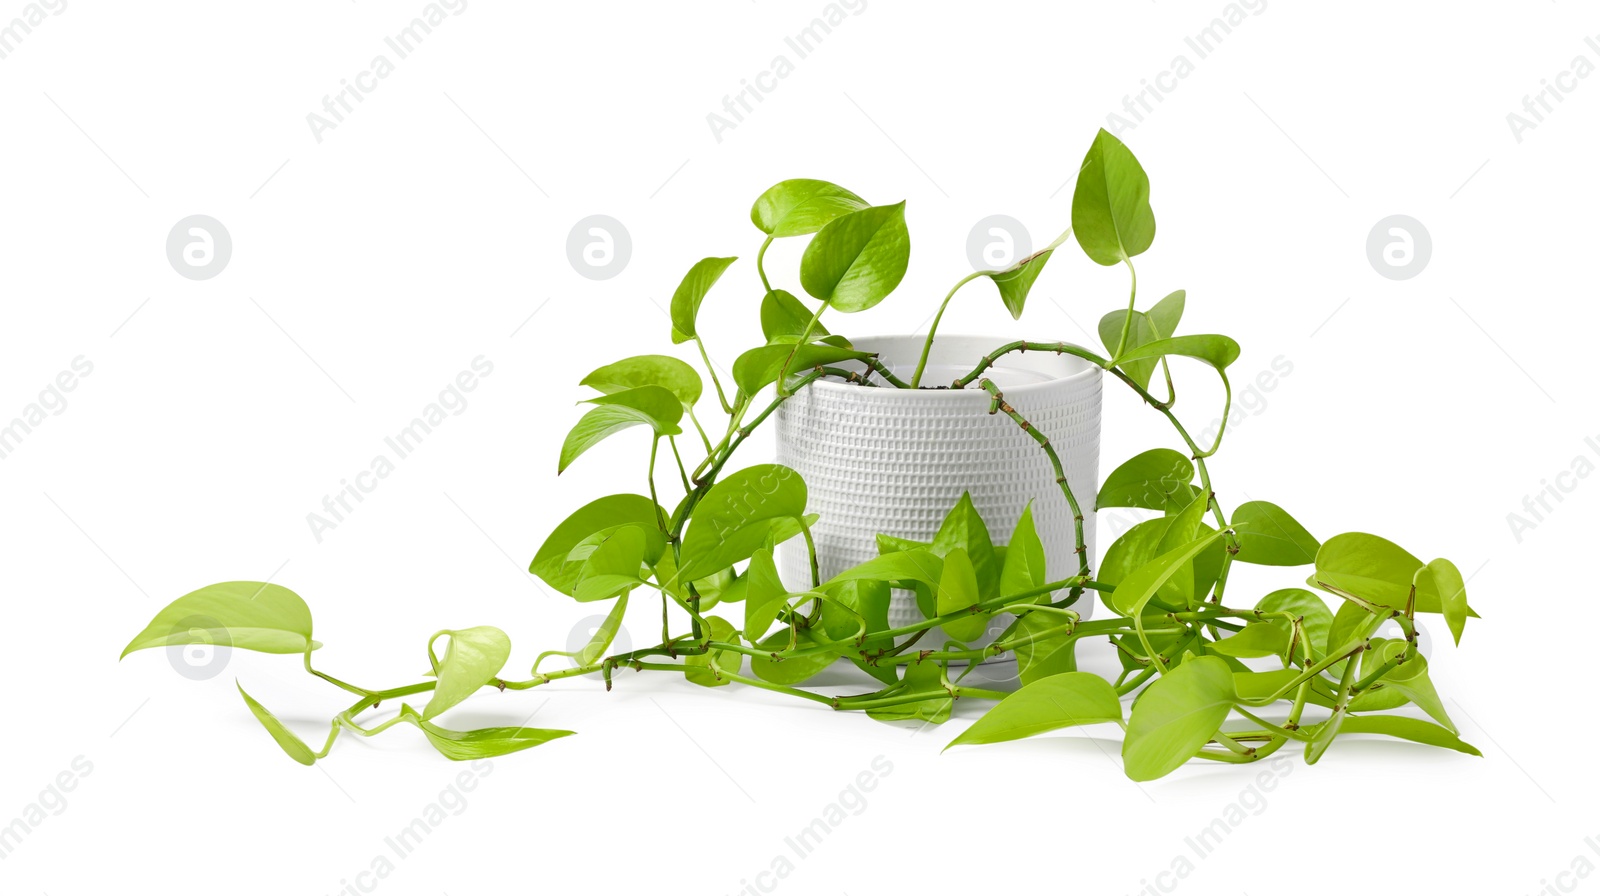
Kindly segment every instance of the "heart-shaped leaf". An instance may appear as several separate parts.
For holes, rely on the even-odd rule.
[[[764,338],[768,343],[783,342],[791,344],[799,340],[815,314],[787,290],[775,289],[768,292],[763,298],[760,311],[760,319]],[[829,331],[819,322],[811,326],[812,339],[829,336]]]
[[[1126,348],[1116,362],[1119,366],[1131,361],[1146,359],[1156,359],[1171,355],[1187,356],[1200,360],[1220,371],[1225,369],[1238,359],[1240,352],[1239,344],[1229,337],[1215,334],[1201,334],[1159,339],[1134,347]]]
[[[624,526],[615,530],[602,541],[584,562],[580,570],[572,596],[581,603],[608,599],[623,594],[641,584],[642,567],[646,561],[646,532],[639,526]]]
[[[1227,718],[1235,698],[1233,671],[1221,658],[1200,656],[1173,667],[1144,690],[1132,708],[1122,751],[1127,776],[1135,781],[1155,780],[1178,768],[1209,742]]]
[[[1454,642],[1458,645],[1468,616],[1475,615],[1468,606],[1464,580],[1458,568],[1449,560],[1436,558],[1414,574],[1418,607],[1438,605],[1452,634]]]
[[[1235,557],[1236,561],[1271,566],[1295,566],[1313,563],[1320,548],[1318,541],[1297,521],[1279,506],[1263,501],[1252,501],[1240,505],[1233,514],[1232,525],[1238,535],[1240,545]]]
[[[966,551],[956,547],[945,554],[943,571],[936,593],[936,613],[941,616],[969,609],[978,603],[979,597],[977,575]],[[973,614],[962,618],[946,622],[942,626],[944,632],[950,637],[960,641],[969,642],[982,636],[987,627],[987,616],[983,614]]]
[[[1026,685],[1002,700],[945,748],[966,744],[985,744],[1019,739],[1067,727],[1123,720],[1122,708],[1115,690],[1101,676],[1085,672],[1067,672],[1038,680]]]
[[[1263,613],[1288,613],[1300,618],[1300,623],[1310,642],[1314,653],[1312,662],[1325,655],[1326,644],[1334,617],[1324,600],[1312,592],[1295,587],[1272,592],[1257,602],[1255,609]],[[1292,635],[1294,625],[1290,620],[1282,618],[1269,618],[1268,622],[1278,627],[1286,634]],[[1296,638],[1292,658],[1305,659],[1303,648]]]
[[[575,663],[580,666],[590,665],[598,661],[612,643],[621,627],[628,603],[628,594],[623,594],[615,603],[610,611],[586,644],[577,653],[574,658]]]
[[[561,450],[558,473],[562,472],[584,452],[615,433],[640,425],[649,426],[657,436],[680,434],[679,423],[683,414],[683,405],[675,394],[660,386],[647,385],[587,400],[598,406],[585,414],[567,435]]]
[[[835,364],[843,361],[862,360],[872,357],[870,353],[856,351],[850,348],[821,344],[798,345],[791,343],[778,343],[749,350],[738,356],[733,367],[733,378],[741,393],[748,396],[756,395],[766,386],[777,380],[786,363],[791,374],[804,373],[817,366]]]
[[[438,752],[453,761],[466,761],[500,756],[534,747],[575,733],[571,731],[517,727],[494,727],[463,731],[444,729],[418,717],[415,722]],[[415,711],[406,706],[403,711],[415,715]]]
[[[753,643],[765,635],[787,603],[788,591],[782,582],[774,562],[772,550],[764,548],[755,552],[746,573],[746,610],[744,634]]]
[[[1289,648],[1289,634],[1269,622],[1252,622],[1239,632],[1208,646],[1208,650],[1219,655],[1240,658],[1283,656]]]
[[[691,682],[708,688],[732,684],[732,680],[722,676],[721,672],[739,673],[742,667],[742,654],[736,651],[722,649],[688,656],[684,658],[685,678]],[[737,629],[726,620],[717,616],[706,617],[709,637],[717,642],[740,644]],[[716,671],[711,668],[713,657],[717,667]]]
[[[622,526],[635,526],[645,532],[647,540],[646,561],[653,564],[663,553],[666,539],[660,532],[661,521],[666,518],[664,513],[648,496],[620,494],[597,499],[572,514],[549,535],[530,563],[529,570],[562,594],[572,596],[584,563],[602,541]]]
[[[425,719],[431,719],[464,700],[496,677],[504,666],[511,649],[510,639],[503,631],[490,625],[466,629],[440,631],[430,641],[430,655],[433,642],[442,637],[450,638],[443,659],[436,665],[437,683],[434,691],[421,716]]]
[[[904,217],[904,202],[889,206],[870,207],[838,217],[822,228],[807,247],[801,259],[800,276],[802,285],[809,294],[828,303],[840,312],[853,313],[875,306],[898,286],[908,267],[910,243]]]
[[[738,258],[734,257],[706,257],[695,263],[686,274],[675,291],[671,301],[670,310],[673,343],[681,343],[696,338],[698,310],[705,296],[726,270]]]
[[[687,408],[693,406],[702,394],[703,382],[698,372],[689,364],[679,359],[664,355],[644,355],[626,359],[598,368],[586,376],[580,383],[607,394],[612,394],[646,386],[657,386],[667,389]]]
[[[1178,290],[1165,297],[1147,312],[1133,312],[1134,320],[1129,326],[1127,348],[1139,347],[1154,341],[1174,336],[1185,306],[1186,291]],[[1127,309],[1120,309],[1106,314],[1098,324],[1098,333],[1108,353],[1115,353],[1128,315]],[[1121,364],[1124,371],[1143,388],[1147,388],[1159,363],[1159,359],[1142,359]]]
[[[1139,616],[1144,608],[1160,587],[1168,581],[1190,561],[1221,538],[1221,532],[1211,532],[1183,546],[1163,554],[1136,570],[1115,587],[1111,600],[1112,604],[1123,616]]]
[[[805,483],[794,470],[774,463],[749,467],[725,476],[709,489],[695,510],[685,535],[681,550],[680,581],[699,579],[751,557],[755,551],[765,546],[773,533],[773,523],[804,517],[807,494]]]
[[[763,232],[773,237],[787,237],[813,233],[841,215],[867,208],[868,204],[854,193],[829,182],[811,179],[790,179],[775,184],[758,197],[751,209],[751,221]]]
[[[1120,263],[1147,250],[1153,241],[1156,226],[1149,200],[1149,179],[1130,150],[1116,137],[1101,128],[1092,144],[1080,168],[1073,198],[1071,219],[1075,237],[1087,255],[1098,264],[1109,265]]]
[[[1031,509],[1031,500],[1025,507],[1009,541],[1000,573],[998,593],[1002,595],[1016,595],[1044,585],[1047,580],[1047,563],[1045,549],[1037,531]]]
[[[1473,756],[1482,756],[1481,752],[1473,746],[1463,741],[1454,733],[1442,727],[1426,721],[1400,716],[1367,716],[1347,715],[1342,728],[1343,733],[1362,733],[1382,735],[1453,750]]]
[[[186,594],[160,610],[147,626],[126,645],[121,656],[143,649],[195,643],[210,644],[226,643],[234,647],[275,654],[302,653],[317,644],[312,639],[312,618],[308,607],[298,595],[288,589],[271,583],[239,581],[214,584]]]
[[[236,682],[239,692],[254,716],[266,729],[278,745],[295,761],[308,766],[314,764],[316,757],[312,750],[269,711],[252,697]]]
[[[1198,492],[1192,484],[1195,469],[1189,458],[1172,449],[1156,448],[1142,453],[1123,463],[1105,479],[1096,501],[1096,510],[1111,507],[1129,507],[1162,510],[1175,503],[1181,507],[1191,502]]]
[[[1005,306],[1014,319],[1020,319],[1029,293],[1034,283],[1052,254],[1053,250],[1047,249],[1027,257],[1005,271],[987,271],[983,273],[994,282]]]

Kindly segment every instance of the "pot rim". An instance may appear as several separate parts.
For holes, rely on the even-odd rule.
[[[1006,386],[1004,391],[1011,394],[1026,394],[1034,391],[1048,389],[1094,377],[1103,372],[1101,368],[1078,356],[1057,354],[1056,357],[1070,359],[1069,363],[1081,364],[1083,368],[1065,376],[1052,377],[1043,381]],[[876,394],[898,394],[906,396],[968,396],[979,394],[988,400],[987,394],[973,385],[963,389],[933,388],[903,389],[879,386],[874,388]],[[940,339],[974,339],[993,343],[996,348],[1019,340],[1015,338],[958,333],[935,338]],[[829,379],[818,379],[808,385],[807,389],[842,390],[859,390],[866,388],[852,383]],[[926,336],[902,334],[875,334],[852,339],[853,343],[869,343],[882,340],[914,340],[921,342]]]

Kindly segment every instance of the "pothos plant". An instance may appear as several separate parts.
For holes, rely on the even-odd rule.
[[[1434,689],[1417,638],[1417,614],[1440,614],[1457,642],[1470,616],[1462,575],[1448,559],[1424,560],[1379,536],[1352,531],[1320,541],[1286,510],[1261,500],[1224,508],[1206,465],[1222,440],[1198,445],[1174,411],[1173,360],[1191,359],[1212,368],[1231,404],[1227,370],[1240,348],[1223,335],[1177,335],[1186,296],[1179,290],[1140,310],[1133,259],[1148,249],[1156,232],[1146,174],[1128,148],[1102,129],[1083,161],[1072,202],[1070,228],[1048,247],[1005,270],[970,273],[943,298],[910,381],[823,324],[825,313],[848,314],[876,306],[900,284],[910,257],[903,203],[875,206],[843,187],[817,180],[783,180],[759,196],[750,213],[762,239],[756,257],[763,343],[737,356],[730,384],[719,381],[698,323],[700,305],[736,259],[716,256],[694,263],[671,298],[671,339],[695,345],[723,415],[708,428],[697,419],[704,382],[693,366],[667,354],[629,358],[601,367],[580,381],[596,393],[560,449],[559,472],[607,437],[642,428],[648,436],[648,457],[637,477],[647,491],[602,497],[568,516],[536,551],[529,571],[577,602],[611,604],[593,639],[576,651],[545,651],[524,678],[505,674],[511,639],[491,626],[437,632],[426,642],[431,675],[391,689],[357,686],[313,667],[312,615],[297,594],[271,583],[226,582],[187,594],[161,611],[124,651],[207,640],[270,653],[299,653],[308,672],[356,696],[315,751],[240,688],[248,707],[289,755],[307,765],[327,754],[342,731],[369,737],[401,723],[416,726],[447,758],[462,759],[510,753],[572,732],[518,727],[455,731],[437,725],[438,716],[483,689],[522,690],[577,676],[600,676],[609,690],[618,670],[663,672],[709,688],[739,684],[881,719],[947,720],[957,700],[999,701],[950,745],[1002,742],[1071,726],[1110,722],[1124,728],[1124,770],[1135,781],[1162,777],[1192,759],[1250,764],[1292,743],[1315,763],[1340,734],[1384,735],[1469,753]],[[965,496],[930,544],[880,536],[880,556],[824,580],[819,573],[805,484],[795,471],[771,463],[729,468],[738,450],[789,396],[826,377],[868,388],[919,389],[942,314],[962,285],[987,278],[1012,316],[1020,317],[1034,281],[1070,236],[1096,264],[1128,268],[1128,302],[1100,319],[1102,351],[1068,343],[1020,341],[998,346],[945,388],[985,390],[990,414],[1003,414],[1031,436],[1054,464],[1061,496],[1076,517],[1077,573],[1047,581],[1045,551],[1028,507],[1004,545],[997,545]],[[1096,571],[1085,549],[1082,512],[1049,439],[984,375],[1001,357],[1027,351],[1072,354],[1098,366],[1171,424],[1180,447],[1156,447],[1132,457],[1106,477],[1093,505],[1155,511],[1112,543]],[[1239,600],[1228,587],[1230,569],[1239,564],[1312,568],[1305,584]],[[661,604],[661,640],[656,645],[608,655],[629,604],[647,593]],[[797,281],[812,303],[772,284],[762,259],[774,240],[806,237]],[[1015,654],[1021,686],[1011,694],[963,683],[980,662],[1009,652]],[[877,686],[838,696],[803,685],[841,658],[858,666]],[[776,569],[774,549],[793,538],[803,539],[811,560],[809,581],[785,582]],[[1110,679],[1077,668],[1077,647],[1101,639],[1114,649],[1121,672]],[[887,623],[891,589],[913,591],[923,618],[906,626]],[[1074,607],[1091,593],[1114,614],[1086,621]],[[664,441],[677,473],[657,482]],[[993,616],[1012,620],[997,638],[984,638]],[[359,721],[366,711],[397,702],[388,718]],[[570,657],[570,667],[546,669],[551,657]],[[1400,637],[1375,637],[1392,619]]]

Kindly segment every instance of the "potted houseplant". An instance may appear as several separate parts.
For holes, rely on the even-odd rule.
[[[541,653],[526,678],[504,672],[511,639],[495,626],[438,631],[426,642],[431,675],[401,687],[363,688],[314,667],[311,612],[293,591],[268,583],[226,582],[186,594],[161,611],[124,651],[201,642],[300,655],[308,672],[356,696],[316,751],[246,693],[246,705],[290,756],[307,765],[326,755],[344,731],[368,737],[399,724],[415,726],[447,757],[461,759],[515,752],[572,732],[515,726],[456,731],[440,726],[440,715],[483,689],[528,689],[575,676],[600,676],[610,688],[619,669],[679,675],[699,686],[745,685],[886,720],[946,721],[959,698],[1000,701],[951,744],[999,742],[1084,723],[1122,725],[1125,772],[1138,781],[1164,776],[1191,759],[1250,764],[1293,744],[1315,763],[1340,734],[1384,735],[1467,752],[1428,677],[1415,616],[1441,614],[1457,643],[1471,612],[1460,572],[1447,560],[1424,561],[1389,540],[1357,531],[1320,540],[1284,509],[1262,500],[1224,508],[1205,463],[1221,443],[1197,444],[1174,409],[1173,367],[1197,361],[1222,381],[1240,349],[1225,335],[1178,335],[1185,298],[1179,291],[1140,311],[1137,293],[1100,321],[1101,349],[1056,342],[1003,343],[937,336],[939,316],[924,339],[846,339],[825,322],[883,301],[901,281],[910,257],[903,205],[874,206],[835,184],[791,179],[764,192],[751,212],[765,239],[757,255],[764,343],[738,355],[729,384],[718,381],[698,325],[699,307],[734,259],[714,256],[693,264],[672,298],[672,340],[695,343],[725,418],[706,428],[695,411],[707,389],[693,366],[671,355],[637,356],[600,367],[581,381],[595,393],[561,448],[562,472],[600,441],[627,430],[648,434],[648,494],[619,493],[574,511],[537,550],[529,570],[565,596],[608,606],[602,625],[577,649]],[[1079,169],[1069,233],[1005,271],[974,272],[945,297],[938,316],[967,281],[989,278],[1012,314],[1021,314],[1033,281],[1069,237],[1097,264],[1133,266],[1156,233],[1146,174],[1125,145],[1101,130]],[[1107,377],[1173,424],[1176,443],[1136,454],[1096,484],[1099,388]],[[813,305],[771,284],[761,259],[774,239],[810,235],[797,279]],[[1305,584],[1241,598],[1227,584],[1235,563],[1311,569]],[[662,639],[655,645],[608,654],[630,601],[660,601]],[[1088,519],[1095,506],[1149,510],[1095,562]],[[966,682],[981,660],[1014,653],[1021,687],[1010,694]],[[746,439],[763,424],[780,428],[780,463],[733,463]],[[868,675],[854,693],[829,693],[807,682],[841,659]],[[1077,669],[1080,645],[1113,650],[1120,672],[1106,677]],[[570,657],[568,668],[545,668],[556,655]],[[1088,618],[1096,600],[1110,615]],[[1374,636],[1388,622],[1399,637]]]

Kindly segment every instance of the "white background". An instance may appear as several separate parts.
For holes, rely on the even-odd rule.
[[[1574,90],[1519,141],[1506,117],[1583,56],[1599,64],[1600,15],[1578,3],[1265,5],[1202,60],[1185,42],[1226,10],[1224,2],[907,4],[869,0],[801,60],[783,42],[824,11],[824,2],[471,4],[443,23],[319,143],[306,120],[424,7],[424,3],[71,3],[0,59],[1,420],[19,413],[78,355],[94,364],[67,401],[0,462],[8,707],[0,824],[20,814],[80,755],[93,770],[0,864],[5,893],[103,893],[114,888],[336,894],[459,774],[407,727],[365,743],[349,737],[312,770],[285,759],[239,702],[232,677],[316,743],[345,699],[287,658],[236,652],[224,675],[199,683],[176,674],[161,651],[116,655],[165,602],[212,581],[273,578],[310,602],[328,671],[376,688],[417,681],[433,630],[493,623],[513,635],[518,670],[589,614],[523,571],[547,531],[592,496],[641,488],[642,438],[616,438],[556,478],[556,456],[587,370],[626,355],[668,350],[666,303],[683,270],[702,255],[743,255],[705,305],[707,341],[723,367],[759,336],[749,201],[779,178],[826,177],[882,203],[907,199],[913,270],[889,302],[833,326],[858,334],[917,330],[967,265],[967,232],[991,213],[1020,218],[1042,246],[1068,224],[1072,176],[1097,127],[1183,53],[1195,68],[1125,138],[1150,173],[1159,237],[1140,263],[1142,305],[1186,287],[1185,331],[1235,335],[1240,387],[1282,355],[1293,371],[1256,395],[1213,466],[1223,502],[1277,501],[1320,536],[1365,529],[1462,567],[1479,613],[1458,650],[1435,624],[1433,677],[1479,759],[1412,745],[1341,740],[1317,767],[1191,767],[1142,787],[1123,777],[1113,728],[938,755],[981,707],[920,733],[762,693],[626,674],[610,695],[591,681],[476,699],[448,721],[575,728],[580,735],[494,762],[465,805],[379,883],[377,892],[606,891],[732,894],[748,885],[819,894],[1032,885],[1092,893],[1269,893],[1301,880],[1524,894],[1552,886],[1600,889],[1567,873],[1596,834],[1589,665],[1593,588],[1576,561],[1591,554],[1600,479],[1564,476],[1600,431],[1592,395],[1598,77],[1562,79]],[[1043,274],[1023,321],[1013,323],[983,283],[958,298],[945,330],[1095,343],[1084,329],[1127,297],[1124,271],[1098,268],[1069,245]],[[320,544],[305,521],[479,354],[494,365],[469,400]],[[1414,280],[1380,278],[1365,253],[1368,230],[1389,214],[1413,215],[1432,233],[1432,261]],[[175,221],[211,214],[232,232],[232,262],[211,281],[179,278],[163,252]],[[592,213],[617,217],[632,235],[631,262],[606,282],[580,278],[566,258],[567,231]],[[1156,416],[1108,382],[1103,469],[1170,436]],[[785,845],[880,756],[893,767],[850,818],[802,861]],[[719,142],[706,117],[782,53],[795,69]],[[1558,480],[1571,493],[1518,539],[1506,516]],[[1184,842],[1244,799],[1253,811],[1204,859]],[[1299,572],[1252,569],[1229,585],[1239,596],[1297,584]],[[1218,414],[1214,396],[1194,387],[1179,410],[1199,429]],[[800,240],[772,250],[768,269],[793,290]],[[636,645],[658,633],[648,609],[629,623]],[[757,878],[781,854],[796,865],[787,879]],[[755,439],[744,461],[767,460],[772,445]],[[3,0],[0,24],[27,7]]]

